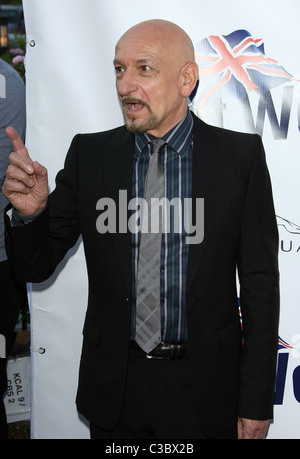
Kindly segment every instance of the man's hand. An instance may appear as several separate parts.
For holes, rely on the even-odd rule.
[[[267,433],[269,426],[270,420],[265,420],[260,421],[258,420],[253,420],[242,418],[238,418],[238,439],[264,439]]]
[[[48,196],[48,178],[46,168],[41,165],[37,162],[32,161],[22,140],[15,129],[8,127],[6,133],[12,143],[13,151],[9,157],[10,164],[6,173],[6,179],[2,188],[3,193],[11,203],[18,213],[24,216],[32,216],[38,214],[46,207]]]

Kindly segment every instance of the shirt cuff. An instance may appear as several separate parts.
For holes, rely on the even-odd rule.
[[[8,213],[9,219],[10,217],[11,226],[15,227],[19,227],[25,225],[26,225],[34,221],[43,211],[35,215],[26,217],[19,214],[17,212],[13,207]]]

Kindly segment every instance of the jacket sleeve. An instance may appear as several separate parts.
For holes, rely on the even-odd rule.
[[[18,279],[24,282],[41,282],[50,277],[59,263],[64,257],[70,248],[74,246],[80,234],[80,226],[78,218],[78,209],[76,183],[77,179],[77,161],[79,138],[79,134],[73,140],[66,158],[64,169],[57,174],[55,190],[50,194],[46,209],[30,223],[15,227],[11,226],[10,218],[5,214],[5,230],[6,248],[9,262],[12,266]]]
[[[278,249],[278,233],[270,179],[266,163],[262,141],[259,136],[255,136],[255,144],[252,163],[244,203],[244,208],[240,240],[238,262],[238,270],[240,285],[240,300],[241,306],[244,344],[242,348],[239,377],[239,416],[246,418],[259,420],[272,419],[278,344],[279,294]]]

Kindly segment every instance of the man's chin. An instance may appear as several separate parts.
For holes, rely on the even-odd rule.
[[[140,126],[134,123],[131,123],[125,122],[125,125],[127,129],[130,133],[137,134],[145,134],[147,131],[144,126]]]
[[[125,116],[125,125],[128,131],[135,134],[144,134],[153,129],[156,123],[156,118],[154,117],[149,118],[149,119],[144,121],[140,121],[140,122],[136,119],[135,118],[129,119]]]

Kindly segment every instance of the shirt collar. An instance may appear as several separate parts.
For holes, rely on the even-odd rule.
[[[180,155],[181,155],[185,152],[187,147],[192,143],[193,135],[193,119],[189,109],[188,109],[186,114],[184,118],[175,126],[167,133],[161,138]],[[137,154],[141,154],[145,146],[149,144],[155,137],[150,134],[135,134],[135,149]]]

